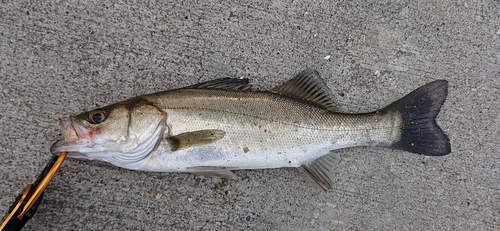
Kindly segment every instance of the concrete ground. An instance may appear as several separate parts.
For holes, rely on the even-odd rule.
[[[221,1],[180,2],[148,1],[103,3],[92,1],[39,1],[35,3],[14,0],[0,2],[0,156],[0,213],[5,214],[9,205],[26,184],[33,181],[51,157],[49,146],[62,137],[58,124],[58,117],[75,114],[141,94],[176,88],[220,77],[246,77],[259,89],[268,89],[286,80],[307,67],[318,69],[334,93],[340,112],[363,112],[378,109],[433,79],[449,80],[449,95],[438,117],[438,122],[451,139],[452,151],[448,156],[431,158],[402,151],[379,148],[354,148],[338,151],[342,158],[337,173],[335,188],[325,194],[296,169],[278,169],[238,171],[236,181],[187,174],[138,172],[122,169],[102,162],[67,159],[46,192],[45,200],[24,230],[404,230],[500,230],[500,121],[499,117],[500,59],[500,3],[496,1],[379,1],[372,3],[361,1],[239,1],[232,3]]]

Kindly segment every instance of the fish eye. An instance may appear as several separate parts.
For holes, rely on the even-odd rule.
[[[100,109],[99,109],[90,113],[89,116],[88,121],[93,124],[97,124],[103,122],[106,118],[106,114],[104,110]]]

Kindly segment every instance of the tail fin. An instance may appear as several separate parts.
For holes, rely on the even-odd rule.
[[[435,119],[442,105],[446,99],[448,82],[445,80],[437,80],[421,87],[383,109],[383,111],[396,111],[401,114],[403,122],[401,138],[392,145],[392,147],[411,152],[431,156],[442,156],[450,153],[451,149],[449,139],[437,124]]]

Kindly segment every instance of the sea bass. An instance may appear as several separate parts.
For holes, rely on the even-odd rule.
[[[353,114],[340,113],[335,111],[332,93],[316,70],[307,69],[283,84],[267,91],[259,91],[252,89],[247,79],[222,78],[186,87],[137,97],[61,120],[64,139],[53,144],[50,151],[56,155],[63,151],[68,152],[68,157],[104,161],[126,169],[165,172],[183,172],[213,174],[228,177],[234,176],[232,170],[292,167],[298,167],[324,190],[332,188],[334,167],[341,159],[331,150],[360,146],[382,146],[430,156],[441,156],[450,153],[449,139],[434,120],[447,96],[447,80],[439,80],[426,84],[397,101],[384,108],[371,113]]]

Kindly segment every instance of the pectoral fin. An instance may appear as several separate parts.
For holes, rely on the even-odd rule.
[[[167,142],[170,144],[172,151],[180,150],[182,149],[199,146],[215,142],[220,139],[224,137],[225,133],[224,131],[215,129],[209,129],[207,130],[202,130],[191,132],[184,133],[166,138]]]
[[[303,172],[321,188],[326,191],[332,188],[334,175],[334,170],[340,161],[340,156],[336,153],[329,152],[331,153],[321,157],[306,165],[299,166],[299,169]]]

